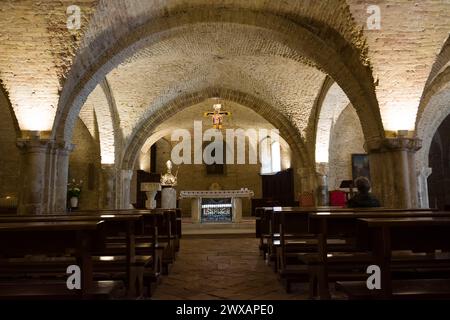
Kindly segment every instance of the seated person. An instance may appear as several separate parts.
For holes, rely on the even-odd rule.
[[[347,203],[348,208],[361,208],[380,207],[379,201],[369,192],[371,188],[370,182],[367,178],[363,177],[359,177],[354,181],[358,191],[356,195],[354,195]]]

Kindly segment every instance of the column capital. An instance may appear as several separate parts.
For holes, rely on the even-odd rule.
[[[429,177],[430,176],[432,172],[432,168],[428,167],[424,167],[420,168],[417,172],[417,175],[425,178],[425,179]]]
[[[133,171],[134,170],[126,169],[122,169],[121,172],[122,176],[124,179],[128,179],[130,180],[132,179]]]
[[[302,167],[297,169],[297,174],[301,177],[306,177],[317,174],[315,168],[306,167]]]
[[[321,163],[316,163],[316,174],[320,176],[324,176],[328,175],[329,171],[329,164],[324,162],[319,162]]]
[[[110,172],[115,171],[115,164],[101,164],[101,169],[104,171]]]
[[[368,153],[377,153],[393,151],[404,151],[415,152],[422,148],[422,140],[418,138],[397,137],[395,138],[378,138],[371,140],[367,140],[364,147]]]
[[[68,155],[69,154],[74,150],[75,146],[74,144],[64,141],[56,141],[53,146],[60,154]]]
[[[20,151],[23,152],[44,152],[52,145],[53,141],[54,140],[46,139],[41,139],[37,137],[32,137],[34,138],[21,138],[17,139],[16,144]]]

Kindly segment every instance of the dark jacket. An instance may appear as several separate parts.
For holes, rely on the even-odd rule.
[[[380,204],[378,200],[374,196],[369,193],[364,194],[362,193],[358,193],[354,196],[349,200],[348,199],[347,206],[350,208],[365,208],[376,207],[380,207]]]

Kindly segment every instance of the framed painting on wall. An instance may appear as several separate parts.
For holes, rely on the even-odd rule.
[[[354,181],[357,178],[362,176],[368,178],[370,182],[370,175],[369,158],[367,154],[352,154],[352,176]]]

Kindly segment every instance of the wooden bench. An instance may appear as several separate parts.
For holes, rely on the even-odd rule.
[[[450,279],[410,279],[406,280],[392,280],[392,292],[389,299],[414,299],[435,300],[439,299],[448,300],[450,297]],[[366,300],[377,299],[380,298],[376,296],[373,291],[368,289],[364,281],[347,281],[343,282],[339,281],[336,284],[336,289],[343,292],[352,300]]]
[[[266,207],[261,212],[261,225],[266,225],[267,232],[263,233],[262,234],[260,242],[265,245],[265,252],[268,264],[274,262],[273,267],[274,271],[277,272],[276,253],[276,249],[280,244],[280,218],[282,213],[289,213],[292,215],[298,214],[303,215],[313,212],[319,212],[332,210],[335,211],[341,211],[345,209],[338,207]]]
[[[0,239],[1,265],[7,258],[21,257],[28,255],[44,254],[49,255],[65,255],[70,251],[81,271],[81,291],[72,291],[62,286],[46,282],[49,285],[41,285],[39,290],[35,282],[25,281],[15,284],[5,283],[2,291],[1,298],[26,296],[28,292],[32,297],[41,296],[67,298],[84,299],[97,297],[102,298],[109,297],[120,282],[113,281],[100,283],[93,280],[93,270],[92,251],[101,250],[105,247],[104,221],[73,221],[51,222],[26,222],[0,223]],[[65,275],[66,267],[60,272]],[[8,291],[13,286],[17,289]]]
[[[429,279],[393,280],[392,275],[394,260],[394,250],[409,250],[416,253],[409,257],[405,256],[402,263],[412,268],[425,267],[432,271],[433,265],[441,270],[443,264],[448,266],[450,262],[448,259],[450,250],[450,217],[413,217],[405,218],[359,219],[362,231],[358,239],[362,246],[366,246],[373,254],[372,264],[379,266],[381,271],[381,290],[368,290],[365,282],[356,282],[350,283],[340,282],[338,288],[349,294],[351,298],[364,297],[388,299],[400,297],[421,298],[433,297],[450,298],[450,286],[443,286],[450,283],[448,279]],[[445,252],[442,259],[442,254],[428,254],[435,251]],[[417,253],[424,253],[421,260],[417,258]],[[450,275],[450,269],[447,269],[447,274]]]
[[[65,281],[47,281],[43,282],[35,281],[23,281],[21,282],[4,282],[0,283],[0,300],[77,300],[82,298],[92,300],[109,300],[115,297],[122,295],[122,283],[115,281],[95,281],[90,291],[82,296],[79,291],[68,290]]]
[[[131,210],[100,210],[102,214],[124,215],[137,214],[144,216],[144,228],[142,234],[135,237],[138,244],[144,242],[148,243],[151,242],[156,245],[156,250],[162,254],[162,268],[163,274],[168,274],[169,266],[176,260],[176,254],[179,250],[180,245],[179,243],[181,236],[181,209],[165,209],[157,208],[150,210],[139,210],[135,209]],[[83,213],[95,213],[98,211],[87,211]],[[155,236],[157,240],[154,239]]]
[[[365,233],[358,228],[358,219],[363,218],[368,218],[379,219],[388,218],[396,220],[408,217],[446,217],[450,216],[449,212],[423,211],[417,210],[411,211],[401,210],[387,211],[377,210],[372,212],[367,210],[353,212],[309,213],[310,223],[310,231],[317,234],[318,244],[318,249],[316,254],[304,256],[304,262],[317,271],[316,277],[318,294],[322,298],[326,299],[330,298],[328,284],[330,280],[345,280],[363,278],[368,278],[365,274],[365,270],[371,258],[368,248],[356,243],[356,237]],[[340,237],[347,242],[349,246],[345,246],[339,250],[328,247],[328,239]],[[395,266],[399,272],[404,266],[404,264],[399,263]],[[414,256],[409,256],[413,259],[418,258]]]
[[[151,251],[147,250],[139,255],[135,239],[135,230],[141,222],[142,215],[125,215],[97,214],[84,215],[78,212],[77,214],[63,215],[18,216],[0,218],[0,223],[11,222],[29,222],[97,221],[102,218],[105,223],[104,231],[106,236],[105,247],[100,250],[92,252],[94,256],[94,265],[95,277],[98,279],[108,280],[112,278],[121,279],[125,282],[130,297],[143,294],[144,272],[146,275],[146,283],[156,281],[155,275],[152,275],[154,256]],[[28,266],[34,270],[39,270],[41,275],[55,273],[65,261],[51,261],[47,264],[47,260],[44,256],[39,262],[33,262],[33,266]],[[123,243],[110,243],[109,238],[118,234],[124,232]],[[21,264],[20,261],[16,261],[13,266],[24,269],[29,261]],[[38,268],[39,263],[43,266]]]

